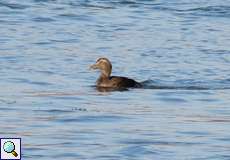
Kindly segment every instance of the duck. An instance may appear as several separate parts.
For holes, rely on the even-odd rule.
[[[90,69],[96,70],[100,70],[100,75],[96,82],[96,87],[108,88],[117,89],[138,88],[142,87],[141,83],[138,82],[130,78],[119,76],[111,76],[112,70],[112,65],[109,59],[104,57],[97,59],[96,63],[90,66]]]

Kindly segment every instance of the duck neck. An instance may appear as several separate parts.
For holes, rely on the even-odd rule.
[[[107,70],[109,69],[105,70],[101,70],[101,74],[100,77],[104,79],[109,79],[111,72],[111,70]]]
[[[97,86],[105,86],[103,85],[109,81],[109,76],[105,74],[101,73],[101,74],[97,80],[96,84],[97,82]]]
[[[111,75],[103,72],[101,72],[101,74],[99,78],[102,79],[109,79],[110,76]]]

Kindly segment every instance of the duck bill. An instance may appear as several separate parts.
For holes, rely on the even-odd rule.
[[[92,70],[98,69],[98,66],[95,64],[94,64],[90,66],[90,69],[94,69]]]

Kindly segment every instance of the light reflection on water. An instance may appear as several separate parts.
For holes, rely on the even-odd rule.
[[[230,99],[229,94],[230,78],[229,7],[227,1],[186,2],[181,0],[176,2],[154,1],[98,1],[33,1],[26,0],[21,2],[15,1],[0,1],[0,72],[1,76],[0,107],[0,137],[22,137],[23,143],[23,159],[32,159],[125,159],[230,159],[229,148]],[[113,74],[131,77],[145,84],[144,89],[129,89],[128,91],[100,92],[93,87],[98,74],[87,69],[97,58],[102,56],[110,58],[113,64]]]

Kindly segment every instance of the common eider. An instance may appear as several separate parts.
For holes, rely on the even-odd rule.
[[[115,76],[111,76],[112,69],[112,65],[110,61],[106,58],[100,58],[96,61],[97,62],[89,67],[92,69],[99,69],[101,73],[100,76],[96,82],[96,86],[98,87],[109,88],[117,89],[134,88],[140,88],[142,85],[134,80],[126,77]]]

